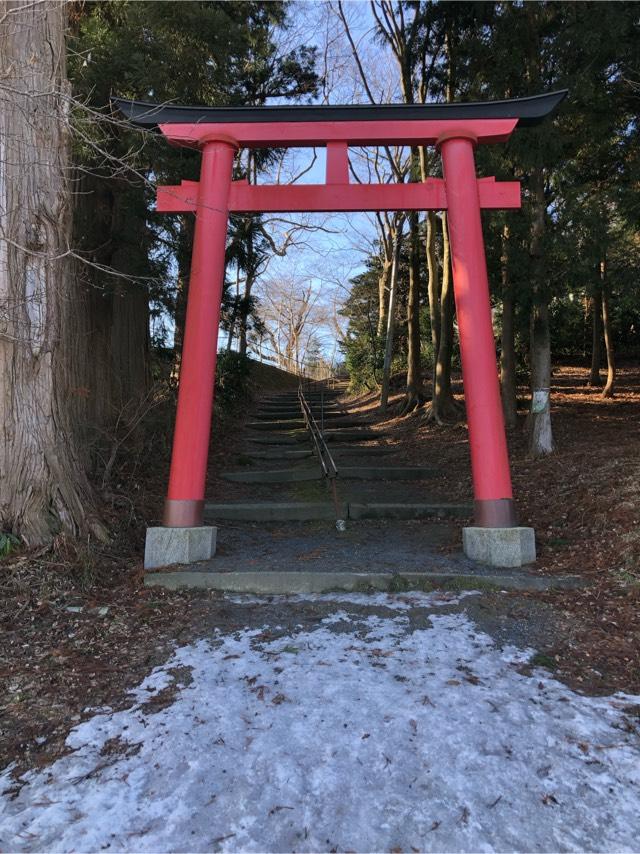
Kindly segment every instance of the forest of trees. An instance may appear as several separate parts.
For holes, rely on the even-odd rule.
[[[141,428],[165,375],[178,376],[193,224],[191,216],[160,216],[154,213],[154,184],[197,178],[199,157],[130,127],[110,111],[110,95],[153,101],[217,105],[404,101],[410,103],[519,97],[568,87],[570,96],[550,122],[478,152],[478,174],[522,182],[523,210],[485,214],[485,229],[506,424],[515,427],[518,384],[539,392],[528,420],[532,456],[550,453],[554,445],[548,392],[553,361],[572,359],[591,365],[590,382],[614,396],[616,359],[638,358],[640,347],[640,147],[640,7],[634,3],[443,3],[421,0],[301,4],[277,2],[74,2],[1,0],[0,9],[0,394],[3,429],[0,440],[0,528],[35,546],[62,534],[103,539],[109,535],[100,500],[119,447]],[[374,216],[376,236],[364,251],[362,271],[345,284],[343,305],[324,304],[321,320],[335,331],[354,387],[379,388],[388,373],[403,377],[403,413],[417,412],[444,425],[463,416],[450,388],[457,351],[446,214]],[[303,336],[293,322],[285,335],[273,304],[278,293],[292,315],[319,318],[320,307],[305,282],[268,282],[268,263],[323,226],[300,218],[277,224],[257,215],[233,218],[229,232],[223,325],[241,353],[256,339],[298,360]],[[440,172],[439,157],[430,149],[352,151],[352,180],[415,181]],[[235,175],[253,181],[282,171],[283,152],[257,151],[239,153]],[[303,346],[317,358],[319,344],[306,331]]]

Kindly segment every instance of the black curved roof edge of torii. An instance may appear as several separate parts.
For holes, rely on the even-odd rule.
[[[529,127],[540,123],[558,106],[568,93],[566,89],[535,96],[493,101],[459,102],[436,104],[321,105],[215,107],[156,104],[113,97],[111,104],[133,124],[151,129],[161,124],[192,123],[232,123],[346,121],[464,120],[469,119],[518,119],[518,127]]]

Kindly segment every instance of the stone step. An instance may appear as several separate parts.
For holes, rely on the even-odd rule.
[[[277,407],[281,408],[292,407],[300,407],[300,402],[299,398],[285,400],[268,400],[264,399],[257,401],[257,406],[261,408],[264,407]],[[310,405],[340,406],[345,405],[336,397],[328,398],[324,397],[305,398]]]
[[[367,456],[374,459],[379,455],[386,455],[396,453],[396,448],[390,445],[384,446],[376,446],[368,445],[360,446],[352,444],[347,444],[343,445],[336,443],[331,445],[331,454],[336,458],[348,458],[354,456]]]
[[[354,520],[363,519],[394,519],[403,520],[427,518],[445,518],[449,517],[464,518],[472,515],[473,509],[471,505],[463,504],[431,503],[366,503],[350,502],[349,507],[349,518]]]
[[[389,433],[360,430],[350,430],[346,429],[338,430],[325,430],[324,436],[327,443],[331,444],[335,442],[362,442],[375,441],[384,438]],[[282,432],[276,435],[254,436],[249,437],[248,441],[258,444],[274,445],[283,444],[296,444],[311,441],[307,429],[292,431],[288,433]]]
[[[262,421],[250,422],[246,425],[249,429],[256,430],[293,430],[305,428],[305,423],[303,419],[290,420]],[[367,423],[357,418],[344,418],[338,421],[333,419],[324,419],[324,430],[341,430],[345,428],[352,428],[365,427]],[[320,426],[321,421],[317,418],[318,425]]]
[[[360,592],[379,591],[402,594],[408,590],[428,591],[434,589],[483,591],[507,589],[529,591],[556,589],[575,589],[584,586],[584,580],[577,576],[544,576],[525,573],[521,571],[484,573],[463,573],[436,571],[387,573],[374,572],[278,571],[265,572],[255,571],[228,572],[224,573],[204,570],[179,569],[174,571],[149,572],[145,574],[144,586],[160,586],[170,589],[197,588],[261,595],[325,593],[336,591]]]
[[[432,468],[422,467],[404,467],[400,466],[396,467],[386,466],[346,466],[338,465],[338,475],[340,479],[377,480],[399,480],[403,481],[422,480],[433,475],[436,471]]]
[[[222,477],[228,481],[246,483],[288,483],[319,480],[322,480],[323,476],[319,465],[312,468],[268,470],[256,471],[247,470],[228,472],[222,473]]]
[[[301,409],[282,409],[275,408],[271,409],[260,409],[255,413],[255,417],[259,420],[278,420],[295,419],[301,417]],[[325,417],[338,418],[350,415],[347,411],[339,409],[330,409],[324,408]],[[311,411],[318,418],[321,414],[321,408],[311,406]]]
[[[268,445],[295,445],[310,442],[310,437],[307,430],[300,430],[285,434],[273,435],[257,435],[248,437],[248,441],[255,444]],[[248,452],[250,456],[251,451]]]
[[[314,456],[314,451],[311,449],[306,449],[294,450],[287,446],[283,447],[274,447],[267,450],[252,450],[245,456],[255,460],[297,460],[309,458]]]
[[[324,436],[326,442],[331,443],[345,441],[345,442],[372,441],[384,438],[389,435],[387,431],[375,431],[364,429],[359,430],[343,429],[325,429]]]
[[[209,503],[205,504],[205,521],[210,522],[225,520],[261,522],[276,521],[302,521],[335,519],[335,511],[333,502],[254,502],[215,504]],[[348,504],[341,503],[340,508],[341,518],[348,518],[353,520],[366,519],[392,519],[403,520],[452,517],[463,518],[472,515],[472,506],[442,503],[414,503],[410,504],[388,503],[365,503],[352,502]]]
[[[205,521],[212,522],[223,520],[262,522],[279,521],[295,521],[336,520],[335,509],[331,501],[325,502],[272,502],[250,503],[205,504]],[[341,506],[342,519],[346,517],[346,506]]]
[[[246,426],[250,429],[255,430],[263,430],[267,431],[274,430],[286,430],[290,431],[293,430],[305,428],[305,423],[303,419],[300,418],[295,420],[269,421],[248,422]]]

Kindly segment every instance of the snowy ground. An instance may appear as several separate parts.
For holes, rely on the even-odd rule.
[[[19,789],[7,769],[0,779],[0,850],[5,851],[539,851],[636,851],[640,849],[640,739],[624,710],[640,701],[639,697],[619,696],[592,699],[575,694],[540,669],[530,675],[520,672],[533,651],[499,647],[463,613],[451,612],[452,598],[438,594],[353,596],[315,597],[335,600],[335,610],[316,627],[276,638],[255,628],[207,639],[180,649],[133,692],[131,708],[120,712],[100,711],[70,732],[69,754],[50,767],[25,774]]]

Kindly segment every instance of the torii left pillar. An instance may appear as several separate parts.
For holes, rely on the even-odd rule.
[[[232,140],[214,137],[201,141],[202,151],[201,169],[196,209],[196,219],[183,347],[181,361],[177,412],[168,492],[164,510],[163,526],[148,529],[145,550],[145,568],[155,568],[172,564],[186,564],[211,558],[215,554],[217,528],[204,525],[204,496],[216,370],[217,343],[225,265],[225,249],[228,219],[228,204],[234,156],[237,146]]]

